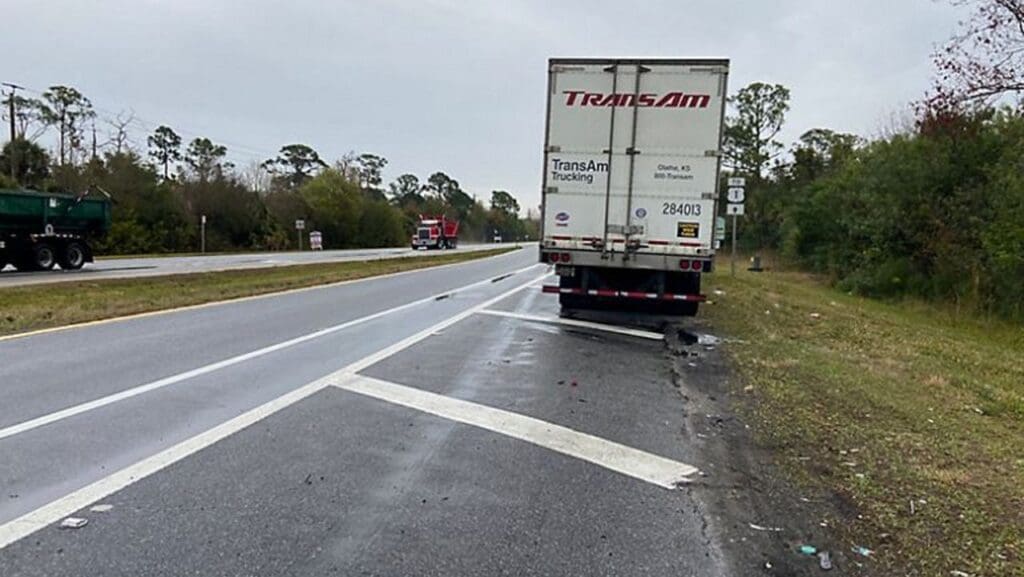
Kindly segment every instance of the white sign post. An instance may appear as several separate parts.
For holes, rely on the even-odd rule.
[[[728,201],[726,214],[732,216],[731,268],[731,274],[735,277],[736,244],[737,216],[744,216],[745,186],[745,178],[741,177],[730,177],[727,181],[728,186],[727,197]]]
[[[205,249],[206,245],[205,238],[205,230],[207,221],[207,217],[204,213],[201,217],[201,254],[205,254]]]
[[[302,232],[305,228],[305,221],[302,219],[297,219],[295,222],[295,228],[298,233],[298,250],[301,252],[303,249],[303,234]]]

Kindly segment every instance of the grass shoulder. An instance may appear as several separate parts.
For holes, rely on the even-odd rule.
[[[866,562],[872,575],[949,575],[952,570],[974,575],[1024,575],[1024,359],[1024,326],[958,315],[919,302],[885,303],[840,293],[813,276],[794,272],[738,273],[734,279],[727,271],[712,275],[707,290],[714,302],[702,310],[714,325],[737,340],[728,346],[741,377],[736,391],[746,399],[742,406],[760,441],[775,450],[782,466],[796,481],[827,491],[849,506],[844,518],[828,520],[846,542],[872,548],[878,553]]]

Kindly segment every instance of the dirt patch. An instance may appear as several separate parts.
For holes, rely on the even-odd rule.
[[[686,489],[704,506],[709,537],[719,544],[730,563],[733,575],[818,575],[825,573],[819,553],[827,552],[828,575],[862,575],[863,568],[847,553],[849,549],[832,533],[832,523],[858,514],[856,507],[848,498],[796,489],[778,469],[771,447],[757,445],[737,406],[750,408],[757,398],[739,381],[722,346],[743,346],[739,343],[699,344],[698,335],[712,335],[712,328],[704,321],[697,320],[666,330],[666,352],[673,369],[673,384],[679,389],[687,416],[688,436],[694,440],[702,472]]]

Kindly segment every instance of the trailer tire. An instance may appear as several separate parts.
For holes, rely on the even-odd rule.
[[[56,263],[56,254],[52,245],[45,242],[39,242],[30,247],[30,260],[28,264],[36,270],[51,270]]]
[[[67,243],[60,252],[57,259],[57,264],[64,270],[77,270],[82,268],[86,260],[86,247],[79,242],[73,241]]]

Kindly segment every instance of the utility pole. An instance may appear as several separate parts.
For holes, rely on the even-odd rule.
[[[15,143],[16,137],[16,91],[23,87],[10,83],[2,83],[3,86],[9,89],[8,95],[10,138],[10,171],[12,180],[17,182],[17,158],[18,151]]]

